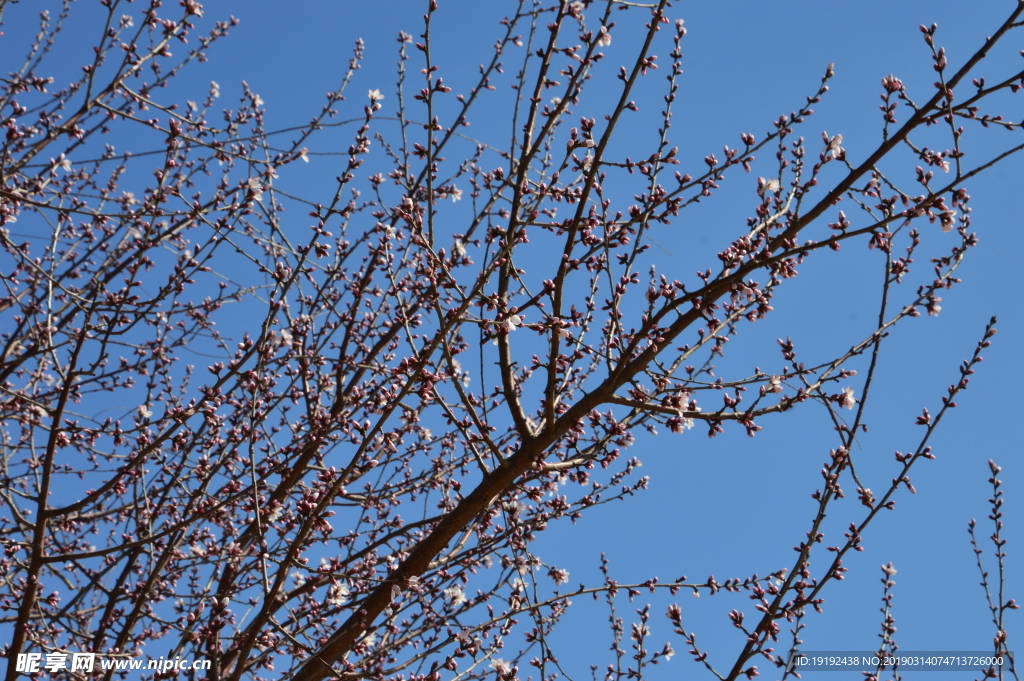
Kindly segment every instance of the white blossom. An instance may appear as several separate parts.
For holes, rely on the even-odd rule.
[[[758,177],[758,194],[763,197],[766,194],[773,194],[781,190],[781,185],[778,179],[774,178],[769,178],[767,179]]]
[[[829,140],[826,149],[826,151],[830,152],[833,158],[838,157],[844,151],[841,145],[844,137],[840,134],[837,134]]]
[[[381,93],[379,89],[373,89],[368,91],[368,95],[372,102],[376,102],[385,98]]]
[[[840,406],[849,409],[853,409],[857,401],[854,396],[854,389],[851,387],[846,387],[841,394],[839,401]]]
[[[551,568],[548,573],[555,583],[557,585],[566,584],[569,580],[569,573],[567,570],[555,568]]]
[[[447,588],[443,590],[444,595],[454,607],[460,605],[466,601],[466,596],[462,589],[458,586],[452,586],[454,587]]]
[[[248,179],[247,186],[252,193],[254,201],[262,201],[263,187],[258,178],[253,177]]]
[[[332,585],[328,591],[328,596],[326,600],[327,604],[339,606],[344,605],[347,601],[350,594],[349,589],[343,584]]]

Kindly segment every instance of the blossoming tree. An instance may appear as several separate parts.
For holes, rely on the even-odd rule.
[[[200,3],[102,1],[103,26],[76,79],[64,85],[50,75],[48,56],[77,9],[70,0],[43,17],[22,64],[13,64],[10,44],[27,36],[5,35],[0,198],[0,481],[0,630],[9,632],[7,680],[18,678],[17,656],[73,649],[109,656],[194,656],[212,660],[208,678],[354,679],[549,678],[561,672],[547,637],[576,596],[637,596],[643,590],[743,593],[758,612],[729,614],[744,636],[718,676],[730,679],[787,664],[800,647],[783,627],[816,607],[873,520],[890,509],[945,413],[953,407],[995,331],[993,319],[935,411],[922,411],[919,447],[897,457],[891,486],[873,492],[858,477],[852,442],[862,426],[880,347],[895,324],[940,310],[941,294],[974,244],[967,186],[973,178],[1024,148],[1016,142],[992,157],[968,164],[961,149],[981,127],[1017,131],[1020,125],[987,110],[988,101],[1023,86],[1024,71],[986,80],[976,73],[984,55],[1021,25],[1021,4],[963,64],[948,64],[934,26],[921,28],[938,81],[912,85],[890,75],[881,81],[882,137],[874,148],[847,151],[841,134],[800,136],[834,73],[830,65],[803,106],[690,168],[680,161],[671,126],[686,30],[667,2],[514,2],[475,84],[459,93],[432,54],[437,1],[426,2],[422,36],[400,35],[397,88],[349,91],[364,50],[357,44],[344,80],[310,122],[284,132],[267,130],[264,102],[246,86],[239,106],[218,113],[219,85],[199,101],[173,101],[164,92],[233,28],[234,20],[211,23]],[[530,542],[550,525],[646,487],[627,449],[641,430],[759,433],[765,422],[812,403],[823,404],[838,433],[794,562],[743,579],[618,584],[606,567],[604,583],[562,588],[569,576],[531,553]],[[711,363],[745,327],[770,315],[776,291],[799,284],[798,269],[807,258],[829,258],[842,247],[872,249],[885,273],[874,328],[835,357],[807,366],[790,339],[778,341],[785,370],[717,377]],[[749,216],[695,276],[659,274],[654,238],[735,175],[759,174]],[[327,196],[296,196],[279,185],[315,155],[321,134],[342,120],[355,132]],[[674,651],[647,652],[649,609],[632,625],[632,653],[623,652],[620,620],[606,679],[639,678]],[[489,102],[494,82],[513,61],[514,105],[501,113],[514,131],[511,140],[472,138],[468,121]],[[660,106],[660,126],[651,145],[622,153],[615,143],[640,106]],[[851,488],[862,504],[843,541],[824,547],[820,529],[828,510]],[[627,64],[610,66],[602,51],[629,32],[638,46]],[[696,660],[713,667],[673,605],[666,614]],[[922,243],[945,234],[948,251],[928,266],[914,262]],[[579,115],[597,86],[608,103],[599,118]],[[537,575],[550,576],[559,592],[539,589]]]

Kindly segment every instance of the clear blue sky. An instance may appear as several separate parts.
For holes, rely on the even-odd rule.
[[[903,323],[883,350],[881,370],[867,418],[870,429],[854,453],[870,487],[883,490],[896,470],[892,452],[913,449],[919,436],[913,418],[926,406],[934,413],[961,360],[969,356],[989,317],[998,313],[1000,333],[933,444],[938,459],[916,467],[912,475],[918,494],[900,493],[895,510],[873,526],[860,553],[847,563],[848,578],[826,590],[825,614],[807,617],[805,650],[870,650],[878,644],[881,564],[895,563],[897,640],[903,650],[988,650],[993,633],[966,532],[967,520],[978,517],[983,537],[988,535],[988,458],[1003,466],[1011,596],[1024,597],[1024,466],[1021,462],[1021,387],[1024,383],[1024,317],[1019,300],[1020,201],[1024,163],[1014,158],[969,186],[979,243],[958,272],[964,283],[943,295],[942,314]],[[914,0],[679,2],[671,14],[686,22],[684,69],[672,135],[685,169],[699,168],[705,155],[738,146],[741,131],[764,135],[772,120],[801,106],[831,61],[837,72],[830,91],[802,130],[807,139],[841,132],[849,159],[857,164],[879,139],[881,77],[895,73],[921,101],[935,77],[918,25],[938,22],[937,44],[945,46],[954,67],[972,53],[1015,5],[1013,1]],[[765,430],[752,440],[736,429],[709,441],[700,427],[681,435],[640,436],[632,451],[651,478],[650,490],[628,501],[592,510],[576,525],[553,526],[533,549],[547,562],[570,570],[570,584],[598,582],[598,556],[608,554],[615,578],[622,582],[686,575],[692,579],[743,577],[789,566],[814,510],[809,494],[820,486],[819,468],[837,442],[822,407],[808,403],[801,411],[760,421]],[[366,40],[366,53],[339,118],[358,117],[369,88],[385,93],[384,115],[393,112],[397,31],[419,35],[426,1],[342,2],[327,0],[205,2],[206,20],[236,15],[242,23],[171,91],[199,100],[212,79],[220,84],[225,102],[237,99],[242,79],[267,102],[270,129],[304,123],[340,81],[356,37]],[[774,338],[791,336],[808,363],[835,355],[871,331],[880,276],[878,255],[859,244],[812,258],[773,303],[776,312],[732,341],[724,365],[746,373],[756,364],[769,373],[783,368]],[[716,264],[715,255],[744,227],[758,176],[772,172],[767,162],[748,175],[736,175],[713,200],[683,214],[672,228],[657,232],[659,270],[680,277]],[[684,593],[674,598],[655,596],[653,650],[670,640],[678,655],[651,678],[691,678],[706,673],[691,661],[663,615],[667,602],[679,601],[685,621],[718,666],[728,669],[743,640],[725,616],[734,607],[756,615],[745,595],[694,598]],[[506,4],[495,0],[441,0],[435,24],[435,57],[445,84],[464,92],[489,54]],[[610,662],[605,609],[581,601],[556,635],[554,651],[574,680],[589,678],[589,665]],[[1021,140],[1022,131],[976,130],[964,140],[969,162]],[[622,12],[608,55],[610,67],[629,62],[642,13]],[[509,126],[499,105],[473,116],[474,132],[505,149]],[[992,80],[1022,67],[1020,36],[1014,36],[982,69]],[[8,8],[5,53],[31,25],[34,1]],[[834,506],[826,532],[834,539],[861,510],[849,481],[847,500]],[[343,151],[349,142],[345,132],[310,144],[313,151]],[[660,74],[636,102],[654,112],[662,95]],[[1009,615],[1011,643],[1024,637],[1024,617]],[[83,21],[68,28],[80,48],[92,29]],[[1024,120],[1023,92],[1001,110]],[[653,132],[639,124],[623,134],[632,134],[653,140]],[[929,243],[944,246],[938,225],[930,225]],[[305,179],[304,196],[317,195],[317,179]],[[637,606],[621,601],[619,614],[629,618]],[[329,198],[332,176],[327,176],[319,194]],[[496,82],[500,102],[511,79]],[[667,68],[667,39],[659,51]]]

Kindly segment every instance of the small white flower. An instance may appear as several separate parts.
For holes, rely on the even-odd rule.
[[[385,98],[385,96],[381,94],[379,89],[373,89],[368,91],[368,96],[372,102],[376,102]]]
[[[605,26],[602,26],[599,33],[598,42],[600,46],[606,47],[610,45],[612,41],[612,37]]]
[[[556,96],[551,98],[550,102],[552,105],[557,106],[561,103],[562,99],[561,98]]]
[[[677,413],[681,420],[681,425],[684,430],[693,428],[695,424],[694,420],[686,415],[686,410],[680,409],[677,412]]]
[[[953,230],[955,226],[956,211],[952,210],[946,210],[938,214],[941,222],[941,228],[943,232],[947,233]]]
[[[569,573],[567,570],[555,568],[551,568],[549,571],[549,575],[557,585],[568,583],[569,579]]]
[[[392,603],[400,597],[401,593],[401,588],[397,584],[393,584],[391,588],[391,601]]]
[[[211,81],[211,88],[210,93],[212,97],[216,98],[220,96],[220,88],[219,84],[215,81]]]
[[[261,97],[257,94],[258,95],[254,95],[253,100],[255,106],[258,107],[263,106],[264,102]]]
[[[121,28],[126,28],[133,27],[134,23],[132,17],[129,15],[122,15],[120,19],[120,24]]]
[[[464,243],[461,239],[457,238],[454,240],[453,251],[456,255],[461,257],[466,255],[466,249]]]
[[[138,408],[138,412],[139,416],[145,419],[152,417],[152,411],[144,405],[140,405]]]
[[[261,201],[263,194],[263,187],[258,178],[253,177],[248,179],[247,186],[252,193],[254,201]]]
[[[500,674],[508,674],[510,670],[509,663],[504,660],[500,658],[493,658],[490,662],[490,667],[495,670]]]
[[[451,193],[451,197],[453,202],[461,200],[463,192],[457,187],[453,187]]]
[[[328,592],[328,598],[326,599],[326,603],[338,606],[343,605],[347,602],[350,591],[344,584],[338,584],[330,588]]]
[[[444,595],[454,607],[466,602],[466,596],[462,589],[458,586],[454,586],[443,590]]]
[[[511,500],[503,503],[502,506],[504,510],[508,513],[513,521],[518,521],[518,520],[526,510],[526,506],[517,500]]]
[[[591,166],[593,161],[593,157],[588,154],[582,161],[581,165],[584,170],[589,170]]]
[[[853,409],[857,401],[854,396],[854,389],[851,387],[846,387],[841,394],[839,401],[840,406],[849,409]]]
[[[830,152],[833,158],[837,157],[844,152],[841,146],[844,137],[840,134],[837,134],[829,140],[826,149],[826,151]]]
[[[766,194],[773,194],[777,192],[781,189],[781,185],[778,179],[772,178],[767,179],[759,177],[758,180],[758,194],[763,197]]]
[[[675,652],[669,643],[666,643],[661,655],[666,661],[669,660],[674,656]]]
[[[517,314],[511,314],[507,319],[505,323],[505,328],[509,331],[514,331],[516,327],[522,326],[523,322],[523,318]]]
[[[299,158],[303,161],[307,163],[309,162],[308,153],[308,149],[304,147],[304,148],[300,150],[299,154]]]

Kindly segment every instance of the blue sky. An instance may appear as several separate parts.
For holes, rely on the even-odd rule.
[[[965,529],[968,519],[979,518],[981,536],[988,536],[988,458],[1004,467],[1011,597],[1024,593],[1024,559],[1016,551],[1024,539],[1024,477],[1019,430],[1024,369],[1024,319],[1018,299],[1020,266],[1013,263],[1024,221],[1019,206],[1024,164],[1016,157],[969,185],[979,242],[958,272],[964,283],[943,295],[942,314],[902,323],[883,350],[881,368],[856,458],[872,489],[883,489],[895,471],[892,451],[913,449],[920,433],[912,423],[924,406],[934,413],[960,362],[969,356],[989,317],[999,314],[999,336],[932,444],[938,458],[913,470],[917,495],[900,492],[896,510],[873,525],[845,580],[825,590],[824,614],[807,617],[804,650],[873,649],[878,641],[881,563],[895,563],[897,640],[903,650],[987,650],[993,633]],[[1015,3],[946,0],[848,3],[783,0],[772,2],[678,2],[671,15],[685,20],[683,73],[671,137],[685,168],[696,168],[705,155],[738,145],[741,131],[764,135],[772,120],[799,107],[815,89],[828,63],[836,63],[831,89],[802,130],[807,139],[841,132],[849,159],[857,164],[879,139],[881,77],[895,73],[922,101],[935,76],[917,25],[938,22],[937,40],[956,67],[999,25]],[[710,441],[699,428],[684,434],[640,435],[630,454],[642,459],[651,489],[625,502],[596,508],[575,525],[554,526],[533,548],[545,561],[570,570],[570,583],[597,583],[599,555],[608,554],[615,578],[624,583],[685,575],[693,579],[743,577],[789,566],[813,512],[810,495],[819,485],[818,470],[837,441],[824,410],[810,403],[799,411],[759,422],[765,429],[752,440],[736,429]],[[228,2],[205,2],[206,20],[236,15],[242,23],[210,52],[210,61],[190,68],[164,99],[200,99],[212,80],[219,82],[225,101],[236,100],[243,80],[266,101],[270,129],[299,124],[310,118],[340,81],[357,37],[366,41],[364,66],[356,73],[338,118],[359,117],[367,89],[384,92],[384,115],[392,112],[398,30],[419,36],[425,2],[401,0],[373,3],[309,0]],[[852,243],[840,253],[812,257],[772,303],[777,311],[732,341],[723,367],[781,369],[776,337],[791,337],[809,363],[838,353],[871,331],[881,275],[878,253]],[[660,271],[685,274],[716,265],[715,255],[741,230],[752,210],[756,177],[772,171],[768,163],[734,176],[712,200],[687,210],[671,228],[655,233]],[[506,3],[476,0],[441,0],[435,23],[435,57],[446,84],[461,92],[474,80],[477,64],[488,59]],[[743,641],[725,616],[734,607],[755,614],[745,595],[689,596],[655,598],[653,650],[670,640],[679,654],[654,672],[654,679],[700,674],[663,616],[666,603],[679,601],[685,621],[721,668],[727,668]],[[554,650],[574,679],[589,678],[589,665],[610,662],[605,609],[581,601],[556,635]],[[508,147],[507,76],[486,109],[473,117],[473,131],[492,144]],[[610,64],[628,63],[643,16],[637,10],[621,13],[608,56]],[[1021,133],[978,129],[964,139],[969,162],[1020,140]],[[992,79],[1021,68],[1021,36],[1012,36],[980,69]],[[861,509],[853,493],[834,507],[826,532],[839,535]],[[8,9],[5,41],[27,35],[33,2]],[[642,117],[658,109],[662,73],[637,98]],[[311,142],[312,151],[344,151],[350,130]],[[654,139],[649,125],[641,123],[622,131],[622,147]],[[82,47],[93,29],[84,21],[69,26],[69,41]],[[1003,112],[1021,121],[1022,101],[1002,98]],[[946,243],[937,225],[929,225],[928,243],[940,250]],[[1009,615],[1011,643],[1024,633],[1020,615]],[[318,194],[317,178],[303,176],[305,196]],[[628,619],[636,606],[622,602],[619,613]],[[330,175],[320,191],[329,199]]]

